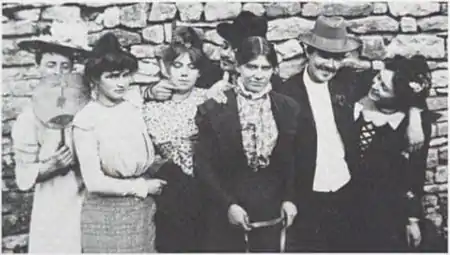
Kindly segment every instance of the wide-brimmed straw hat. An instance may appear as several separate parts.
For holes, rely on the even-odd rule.
[[[218,34],[229,42],[233,48],[239,47],[243,40],[248,37],[253,36],[258,36],[265,37],[268,29],[268,22],[264,17],[255,15],[251,12],[247,11],[242,11],[233,21],[232,23],[222,23],[218,24],[217,29]]]
[[[70,74],[58,75],[52,75],[42,78],[33,93],[32,100],[33,109],[36,116],[45,125],[51,128],[61,129],[68,125],[73,119],[74,115],[86,105],[91,100],[90,89],[86,84],[81,74],[75,73]]]
[[[327,52],[338,53],[343,53],[353,51],[361,46],[361,41],[357,38],[348,35],[347,30],[345,19],[343,17],[333,16],[334,17],[319,16],[316,21],[313,29],[308,33],[299,35],[299,38],[302,42],[313,47]]]
[[[42,29],[39,36],[35,36],[30,39],[19,42],[18,46],[23,49],[33,53],[44,51],[57,52],[72,56],[77,60],[80,60],[87,57],[91,49],[88,45],[88,29],[86,25],[83,21],[64,21],[54,20],[52,24]]]

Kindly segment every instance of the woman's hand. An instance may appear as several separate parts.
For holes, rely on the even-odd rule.
[[[286,201],[282,203],[282,212],[286,217],[286,226],[287,228],[291,226],[297,214],[297,209],[295,205],[291,202],[290,201]]]
[[[251,229],[249,225],[249,222],[247,213],[243,208],[236,204],[233,204],[229,207],[228,212],[228,219],[230,223],[234,225],[241,226],[244,230],[248,231]]]
[[[406,134],[409,144],[408,152],[413,152],[419,150],[424,144],[425,137],[424,136],[424,132],[422,127],[421,116],[421,110],[417,108],[414,107],[409,110],[409,121],[407,129],[407,134]]]
[[[170,99],[172,95],[172,90],[176,88],[167,80],[163,79],[155,85],[151,87],[147,90],[147,94],[146,96],[151,99],[163,101]]]
[[[41,163],[42,161],[43,168],[42,166],[40,174],[44,179],[44,176],[47,176],[55,174],[65,174],[69,171],[66,169],[74,163],[74,161],[73,156],[69,148],[65,145],[60,148],[52,155],[46,159],[40,160]]]
[[[164,187],[168,183],[164,180],[158,179],[154,178],[156,179],[152,179],[146,180],[148,185],[148,194],[156,195],[160,195],[161,194]]]
[[[219,103],[225,104],[227,101],[227,99],[224,93],[224,91],[233,86],[228,82],[230,76],[229,72],[225,71],[223,76],[221,80],[218,81],[209,88],[207,92],[207,97],[212,99]]]
[[[407,226],[406,227],[406,234],[407,242],[410,247],[417,248],[420,244],[422,239],[421,234],[421,233],[417,218],[413,220],[410,220]]]

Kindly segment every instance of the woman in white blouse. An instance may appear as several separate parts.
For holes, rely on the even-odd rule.
[[[122,49],[116,37],[110,32],[99,39],[85,68],[85,76],[91,83],[96,93],[96,98],[77,114],[74,121],[74,140],[82,174],[88,193],[83,203],[81,220],[82,240],[83,252],[141,252],[155,252],[153,243],[154,235],[153,215],[156,209],[154,201],[150,195],[159,194],[166,182],[162,180],[143,177],[154,160],[154,151],[152,142],[147,133],[140,109],[124,99],[125,94],[131,81],[131,76],[137,69],[137,61],[135,57]]]

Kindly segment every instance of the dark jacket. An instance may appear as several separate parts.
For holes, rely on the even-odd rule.
[[[227,98],[227,104],[220,104],[213,100],[209,100],[199,106],[196,118],[196,123],[199,129],[199,140],[195,147],[194,160],[194,170],[206,197],[205,206],[209,216],[206,223],[210,231],[205,242],[212,242],[210,249],[217,251],[245,251],[239,249],[237,243],[243,240],[243,232],[236,236],[232,226],[228,223],[227,216],[228,209],[231,204],[237,204],[243,207],[247,212],[251,221],[269,220],[280,216],[281,205],[282,201],[294,201],[295,190],[294,183],[294,141],[299,127],[298,118],[299,108],[295,101],[287,97],[274,92],[269,92],[273,114],[279,133],[276,146],[273,150],[268,167],[254,172],[247,164],[247,160],[242,145],[241,127],[238,112],[236,96],[234,90],[227,90],[225,94]]]
[[[273,88],[278,92],[291,97],[299,104],[301,109],[299,122],[301,123],[302,129],[299,140],[296,157],[297,161],[296,166],[296,170],[297,194],[301,197],[308,196],[312,191],[315,172],[317,152],[317,133],[314,119],[308,96],[303,79],[303,74],[305,70],[301,70],[300,72],[290,78],[280,86]],[[351,173],[355,170],[357,162],[356,154],[357,150],[357,138],[353,117],[354,101],[355,101],[351,88],[356,83],[358,78],[356,74],[350,70],[341,70],[329,83],[329,88],[336,125],[343,142],[345,153],[345,158]]]

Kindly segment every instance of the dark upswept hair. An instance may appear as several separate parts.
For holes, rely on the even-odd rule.
[[[236,54],[236,60],[239,66],[247,63],[259,56],[263,56],[267,58],[267,60],[274,69],[278,66],[278,62],[276,52],[273,45],[266,39],[262,37],[256,36],[252,36],[243,40],[241,44],[238,48]]]
[[[199,36],[196,32],[192,27],[180,27],[175,30],[173,35],[172,40],[168,48],[163,51],[162,58],[164,65],[168,68],[172,64],[175,59],[184,54],[187,53],[194,66],[202,72],[208,63],[207,58],[202,49],[203,43]]]
[[[122,71],[128,70],[132,73],[136,72],[138,68],[138,62],[136,57],[122,48],[117,37],[112,33],[106,33],[97,41],[86,63],[84,72],[85,76],[88,80],[97,79],[105,72]]]
[[[393,88],[396,99],[395,102],[395,107],[400,110],[404,111],[408,109],[412,106],[422,107],[426,106],[426,97],[428,96],[428,92],[431,85],[431,72],[424,56],[420,55],[415,55],[408,58],[400,55],[396,55],[392,58],[385,60],[385,69],[389,70],[394,72],[392,79]],[[411,82],[416,82],[422,86],[422,90],[416,93],[410,85]]]

